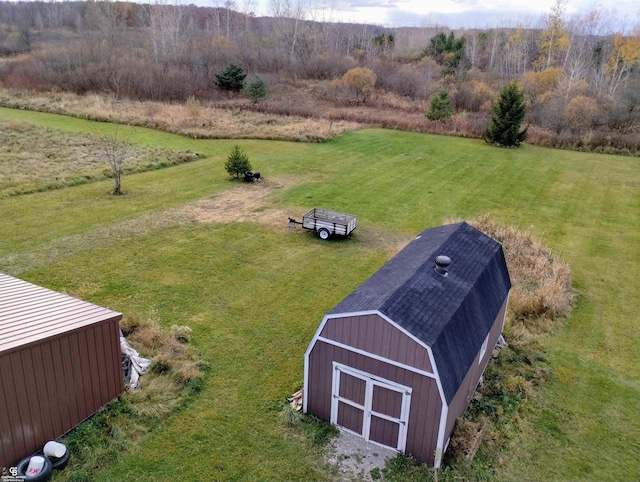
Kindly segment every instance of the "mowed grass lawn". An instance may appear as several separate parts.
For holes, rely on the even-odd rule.
[[[108,196],[109,181],[0,200],[0,270],[53,289],[65,291],[132,316],[143,317],[153,308],[164,325],[191,325],[197,352],[212,368],[204,390],[186,409],[162,421],[140,445],[94,475],[99,481],[250,480],[314,480],[328,478],[319,450],[281,425],[276,409],[281,401],[303,384],[303,353],[324,313],[387,261],[397,249],[422,230],[453,218],[473,218],[485,213],[500,222],[528,229],[571,265],[580,299],[566,326],[545,341],[547,357],[555,376],[526,407],[519,430],[495,467],[500,480],[640,480],[640,302],[640,159],[525,147],[515,150],[494,149],[479,141],[382,130],[361,130],[324,144],[196,140],[138,128],[130,138],[137,143],[196,151],[208,156],[195,162],[124,178],[123,187],[130,194],[117,198]],[[233,144],[239,143],[268,182],[278,184],[259,210],[285,212],[295,217],[314,205],[358,214],[359,226],[351,240],[324,242],[299,229],[287,230],[285,218],[272,225],[253,222],[211,223],[168,223],[122,232],[123,223],[152,224],[166,212],[200,199],[208,199],[239,185],[228,182],[223,163]],[[76,132],[109,129],[107,125],[56,116],[0,109],[0,116]]]

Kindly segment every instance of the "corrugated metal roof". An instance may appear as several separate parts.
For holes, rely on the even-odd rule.
[[[0,272],[0,353],[9,350],[96,323],[123,316],[119,313],[87,302],[13,277]]]
[[[425,230],[379,270],[329,312],[335,314],[377,310],[432,348],[447,401],[451,401],[479,350],[509,292],[511,284],[501,245],[497,242],[466,223],[462,222]],[[438,255],[448,255],[452,261],[447,276],[435,273],[435,260]]]

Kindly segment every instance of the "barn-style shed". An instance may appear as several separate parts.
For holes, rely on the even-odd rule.
[[[419,460],[438,466],[447,447],[457,417],[463,413],[473,395],[503,328],[511,284],[501,244],[463,222],[425,230],[386,264],[336,306],[324,317],[305,354],[304,411],[316,415],[371,441],[412,455]]]
[[[119,332],[120,313],[0,273],[0,467],[14,466],[19,460],[41,449],[46,442],[58,438],[121,394],[124,390]]]

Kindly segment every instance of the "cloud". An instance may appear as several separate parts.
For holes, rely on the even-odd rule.
[[[349,2],[349,7],[354,8],[399,8],[401,3],[406,3],[406,1],[380,0],[361,0],[357,1],[353,1]]]
[[[549,13],[554,0],[367,0],[332,0],[323,3],[334,5],[333,18],[337,21],[343,21],[384,25],[391,27],[436,25],[447,26],[454,28],[486,28],[515,26],[518,22],[537,26],[545,14]],[[565,13],[568,18],[578,14],[583,14],[595,7],[603,11],[609,12],[608,17],[618,20],[616,29],[630,29],[640,24],[640,7],[637,0],[616,0],[615,4],[608,4],[604,9],[593,0],[568,0]],[[257,4],[262,6],[261,13],[269,16],[268,0],[257,0]]]

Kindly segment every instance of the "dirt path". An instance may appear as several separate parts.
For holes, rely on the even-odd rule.
[[[281,209],[269,208],[273,192],[284,187],[284,183],[279,180],[263,180],[263,181],[239,185],[208,198],[199,200],[185,205],[181,210],[182,216],[201,223],[215,223],[252,222],[286,228],[287,219],[292,213]]]

